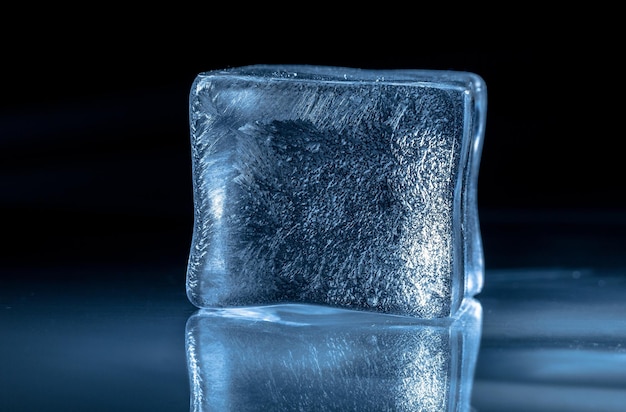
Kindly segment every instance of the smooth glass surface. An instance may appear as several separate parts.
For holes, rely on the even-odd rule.
[[[454,316],[464,298],[479,293],[483,280],[483,253],[476,206],[476,186],[486,114],[486,86],[478,75],[466,72],[409,70],[362,70],[350,68],[307,66],[252,66],[202,73],[196,78],[190,93],[190,120],[195,218],[187,275],[187,293],[197,307],[229,307],[291,303],[313,304],[426,318]]]

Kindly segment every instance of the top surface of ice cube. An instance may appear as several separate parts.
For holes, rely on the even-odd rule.
[[[218,77],[223,76],[234,77],[238,76],[261,81],[274,80],[290,80],[304,82],[343,82],[376,83],[427,84],[432,87],[468,89],[480,89],[484,82],[478,75],[469,72],[444,70],[389,69],[383,70],[363,69],[347,67],[338,67],[303,65],[251,65],[201,73],[200,76]]]

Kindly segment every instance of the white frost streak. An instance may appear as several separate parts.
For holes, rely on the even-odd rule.
[[[341,91],[320,93],[319,90],[313,89],[302,94],[300,98],[295,102],[292,112],[294,118],[306,120],[310,121],[318,127],[323,130],[331,128],[340,133],[348,132],[363,121],[365,117],[371,115],[372,109],[376,104],[376,99],[357,99],[351,98],[353,90],[344,90],[342,94]],[[365,89],[362,93],[368,93]]]

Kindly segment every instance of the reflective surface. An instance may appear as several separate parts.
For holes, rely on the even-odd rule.
[[[107,270],[88,268],[70,273],[63,270],[4,272],[0,290],[0,411],[179,411],[189,409],[187,377],[184,353],[184,328],[187,318],[194,310],[184,295],[184,287],[173,288],[168,284],[147,284],[134,279],[145,280],[143,271],[119,269]],[[153,270],[152,275],[161,278],[162,270]],[[7,282],[9,276],[20,280]],[[52,280],[43,279],[47,274]]]
[[[511,271],[490,272],[488,287],[480,300],[485,308],[483,333],[474,386],[473,405],[480,411],[622,411],[626,406],[626,271],[613,269],[589,270],[524,269]]]
[[[420,382],[440,382],[460,365],[462,351],[454,351],[449,336],[440,328],[409,326],[371,330],[366,324],[303,326],[299,335],[297,323],[312,315],[294,314],[295,323],[253,322],[245,318],[215,320],[199,316],[184,294],[184,278],[179,267],[171,270],[170,282],[147,284],[132,279],[145,279],[145,271],[135,270],[83,270],[63,279],[61,272],[50,271],[57,281],[32,280],[32,272],[6,273],[0,289],[0,411],[186,411],[203,410],[196,391],[192,390],[194,373],[205,373],[204,380],[198,383],[208,396],[216,393],[245,394],[233,401],[269,401],[274,395],[278,404],[287,400],[323,404],[320,396],[344,394],[343,403],[356,399],[388,405],[401,399],[414,399]],[[484,291],[478,297],[484,315],[470,402],[475,411],[623,411],[626,399],[626,272],[618,269],[524,269],[487,271]],[[198,338],[199,361],[196,371],[187,367],[186,338],[190,336]],[[444,383],[442,392],[427,392],[433,402],[449,402],[453,389]],[[428,359],[432,368],[420,369],[417,359]],[[109,281],[94,281],[104,273],[110,273]],[[162,269],[149,274],[163,280]],[[427,372],[430,380],[419,379],[420,372]],[[449,363],[435,361],[451,355]],[[264,384],[275,392],[258,390]],[[381,397],[367,397],[378,389]],[[427,351],[441,357],[428,358]],[[6,281],[8,275],[21,280]],[[244,331],[235,325],[248,325]],[[407,391],[398,390],[405,383]],[[232,385],[219,387],[218,382]]]
[[[463,306],[457,319],[433,322],[421,322],[403,317],[334,309],[321,306],[289,305],[223,310],[201,310],[191,317],[187,325],[187,349],[193,412],[215,411],[429,411],[436,412],[469,410],[472,381],[480,336],[481,306],[476,300],[469,300]]]

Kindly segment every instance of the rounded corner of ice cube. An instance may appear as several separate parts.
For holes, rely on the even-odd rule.
[[[190,93],[192,96],[198,93],[198,91],[202,88],[205,81],[210,72],[202,72],[197,74],[191,82]]]
[[[479,74],[475,72],[466,72],[470,82],[470,86],[474,93],[479,94],[486,94],[487,88],[486,82],[484,78]]]
[[[201,309],[205,307],[204,301],[197,291],[196,288],[187,281],[186,288],[186,294],[187,298],[192,305],[199,309]]]

